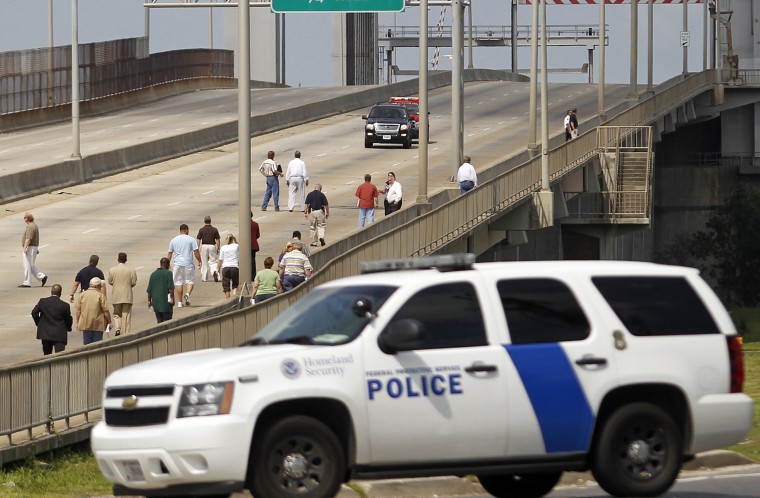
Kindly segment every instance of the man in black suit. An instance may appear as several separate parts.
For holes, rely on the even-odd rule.
[[[54,284],[51,289],[51,296],[46,298],[42,298],[33,309],[31,314],[37,327],[37,338],[42,341],[43,355],[48,355],[52,353],[54,348],[56,352],[64,351],[67,341],[67,333],[72,330],[73,319],[69,304],[60,299],[62,292],[62,288],[60,284]]]

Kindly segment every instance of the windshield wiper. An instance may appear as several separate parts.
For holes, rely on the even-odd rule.
[[[296,336],[282,339],[273,340],[268,343],[270,344],[315,344],[314,339],[310,336],[305,335]]]
[[[263,345],[268,344],[268,342],[265,338],[261,337],[254,337],[242,344],[245,346]]]

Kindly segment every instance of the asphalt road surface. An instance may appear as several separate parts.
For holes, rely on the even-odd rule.
[[[128,254],[128,264],[137,269],[138,281],[133,316],[133,330],[141,330],[156,324],[154,314],[148,310],[144,287],[182,222],[190,226],[190,236],[195,236],[207,213],[222,234],[237,233],[238,162],[237,145],[232,144],[107,178],[4,205],[4,216],[0,217],[0,234],[6,242],[0,249],[0,346],[0,366],[41,357],[41,347],[29,312],[39,299],[49,295],[52,283],[61,283],[66,298],[78,270],[87,264],[90,254],[100,255],[100,267],[106,275],[121,250]],[[262,227],[261,250],[256,262],[261,269],[264,256],[276,256],[295,228],[308,237],[308,227],[302,212],[287,212],[287,189],[281,180],[281,213],[259,211],[266,181],[256,170],[270,148],[277,153],[276,160],[285,167],[296,149],[301,151],[310,173],[312,185],[320,182],[332,208],[327,225],[327,243],[358,230],[355,190],[368,172],[376,185],[383,185],[387,171],[394,171],[404,191],[405,206],[417,198],[418,144],[408,151],[399,147],[376,147],[366,150],[363,145],[364,108],[254,139],[252,151],[252,195],[254,215]],[[83,120],[82,152],[123,147],[137,140],[150,140],[154,133],[178,132],[236,118],[236,94],[229,91],[211,91],[179,96],[123,112]],[[478,171],[524,149],[528,140],[528,84],[512,82],[469,83],[465,90],[465,154],[470,155]],[[0,169],[57,162],[60,155],[68,154],[67,126],[62,124],[0,136]],[[430,93],[429,193],[444,188],[453,173],[450,160],[451,114],[450,88],[442,89]],[[566,107],[578,107],[581,121],[595,112],[597,92],[595,84],[550,85],[551,130],[559,134]],[[42,234],[38,267],[49,276],[47,287],[17,288],[23,276],[20,246],[24,211],[32,211]],[[220,283],[198,283],[191,308],[175,309],[175,316],[183,317],[224,300]],[[267,105],[280,106],[303,99],[316,99],[319,95],[279,89],[268,94]],[[628,86],[609,86],[605,102],[611,107],[624,100]],[[71,333],[67,351],[82,344],[79,332]],[[255,113],[263,107],[259,98],[253,102]]]

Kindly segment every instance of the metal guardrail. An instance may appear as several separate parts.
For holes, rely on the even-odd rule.
[[[15,444],[14,432],[31,437],[35,428],[44,427],[55,421],[69,421],[75,414],[89,414],[100,408],[102,386],[106,376],[120,367],[164,355],[212,347],[230,347],[241,343],[315,286],[337,278],[357,274],[359,261],[421,255],[444,250],[446,246],[502,212],[516,205],[541,187],[541,157],[535,157],[507,171],[511,163],[507,159],[490,170],[503,171],[466,195],[449,200],[449,192],[444,192],[431,197],[433,210],[424,214],[422,207],[415,205],[394,214],[347,240],[337,242],[318,254],[330,260],[317,262],[318,270],[313,277],[293,291],[248,308],[155,333],[137,333],[132,341],[116,344],[96,344],[79,351],[0,369],[0,419],[0,436],[7,438],[7,444]],[[612,118],[607,124],[617,126],[641,125],[685,102],[719,82],[717,70],[694,75]],[[597,153],[597,135],[588,131],[576,139],[552,148],[549,153],[550,179],[555,182]]]
[[[645,191],[607,191],[603,192],[563,192],[569,217],[579,219],[635,217],[640,218],[649,218],[649,193]],[[624,213],[618,211],[616,206],[622,204],[628,206]]]

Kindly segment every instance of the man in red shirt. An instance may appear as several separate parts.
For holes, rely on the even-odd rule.
[[[258,242],[259,237],[260,239],[260,232],[258,223],[253,219],[253,213],[251,210],[251,278],[251,282],[253,282],[255,278],[256,272],[256,261],[255,263],[256,252],[258,252],[260,248]]]
[[[378,201],[379,193],[376,187],[371,182],[371,174],[365,174],[364,179],[364,183],[357,188],[355,195],[358,199],[357,205],[359,209],[359,228],[363,228],[365,225],[365,220],[369,224],[374,223],[374,211],[378,206]]]

